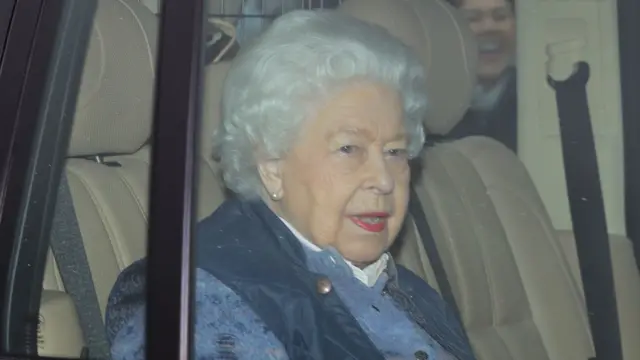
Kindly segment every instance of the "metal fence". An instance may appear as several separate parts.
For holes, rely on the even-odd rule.
[[[287,12],[302,9],[328,9],[335,8],[341,4],[344,0],[208,0],[207,54],[208,62],[217,62],[222,59],[232,57],[237,48],[243,46],[264,31],[275,18]]]

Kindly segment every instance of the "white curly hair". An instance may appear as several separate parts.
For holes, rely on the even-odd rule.
[[[417,56],[406,46],[380,26],[370,24],[333,10],[296,10],[281,16],[259,37],[248,47],[242,50],[234,60],[224,83],[222,99],[222,123],[214,136],[214,143],[226,186],[241,197],[252,199],[262,197],[262,186],[257,166],[260,159],[277,159],[286,154],[305,120],[312,118],[313,112],[341,88],[355,81],[373,81],[395,88],[401,94],[410,157],[416,157],[422,149],[425,138],[423,123],[427,110],[427,100],[424,68]]]

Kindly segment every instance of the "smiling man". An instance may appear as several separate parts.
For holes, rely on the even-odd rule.
[[[464,119],[457,127],[453,129],[450,135],[456,138],[473,135],[485,135],[494,138],[513,150],[517,151],[517,103],[515,69],[516,29],[515,5],[513,0],[452,0],[453,5],[457,7],[465,16],[468,20],[469,26],[477,38],[479,54],[478,71],[478,82],[471,107]]]

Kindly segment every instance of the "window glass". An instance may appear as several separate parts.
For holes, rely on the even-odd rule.
[[[13,291],[9,299],[14,306],[34,301],[40,305],[31,310],[27,319],[14,319],[12,353],[23,356],[26,348],[30,354],[49,357],[110,359],[110,344],[122,324],[113,325],[114,317],[106,316],[110,291],[121,271],[146,255],[149,174],[150,170],[150,144],[159,16],[156,10],[136,0],[102,0],[94,1],[55,1],[44,6],[43,14],[57,2],[62,9],[60,21],[49,42],[42,40],[34,44],[34,50],[54,47],[49,73],[36,80],[48,85],[41,104],[34,104],[39,115],[32,154],[28,165],[30,173],[22,202],[23,220],[17,230],[14,252],[15,272],[8,275],[15,287],[41,287],[39,299],[25,299],[26,291]],[[72,25],[83,20],[88,24],[83,31],[89,35],[86,43],[78,42],[75,48],[79,55],[74,60],[55,52],[74,53],[69,33],[81,31]],[[93,18],[78,16],[80,3],[93,4],[96,10]],[[24,234],[29,223],[34,226],[47,223],[38,237],[28,237]],[[52,114],[59,103],[74,104],[57,118]],[[34,332],[38,338],[17,335]],[[23,276],[32,267],[32,277]],[[42,171],[51,167],[60,171]],[[18,170],[12,169],[10,177]]]
[[[338,359],[347,348],[357,357],[428,358],[468,358],[468,343],[477,359],[589,358],[594,352],[582,295],[582,277],[592,286],[597,281],[580,270],[566,184],[556,95],[546,78],[566,79],[576,61],[585,60],[591,67],[588,98],[597,147],[606,218],[614,264],[631,264],[616,268],[616,281],[623,281],[635,294],[617,293],[625,358],[632,359],[637,350],[631,336],[640,326],[626,302],[640,295],[640,282],[630,240],[625,237],[619,70],[615,12],[604,5],[592,14],[584,2],[516,2],[509,0],[414,1],[346,0],[338,11],[383,27],[410,46],[427,73],[425,95],[410,109],[393,96],[409,99],[421,90],[396,83],[405,64],[384,34],[362,28],[358,20],[342,27],[339,19],[320,20],[291,12],[297,2],[236,2],[214,3],[213,11],[227,16],[209,17],[212,28],[234,25],[236,42],[228,51],[224,42],[208,56],[201,131],[202,168],[199,175],[195,285],[195,355],[285,359],[298,350],[321,358],[329,353]],[[412,162],[414,140],[420,136],[408,119],[426,97],[426,149]],[[420,322],[420,315],[435,325],[447,322],[421,305],[449,303],[451,332],[441,333]],[[361,80],[383,78],[386,61],[397,65],[395,78],[381,84]],[[278,3],[286,12],[272,23],[268,7]],[[394,126],[407,131],[399,144],[389,135]],[[592,213],[578,233],[598,222],[597,214]],[[427,298],[427,285],[438,290],[443,299]],[[596,264],[591,273],[606,274],[605,264]],[[418,275],[410,287],[404,268]],[[599,176],[584,173],[582,184]],[[411,187],[405,172],[410,163],[412,171]],[[403,109],[404,124],[392,110]],[[355,320],[340,317],[339,311],[354,315]],[[465,330],[455,331],[458,317]],[[386,319],[387,328],[371,319]],[[567,339],[551,345],[549,338]],[[358,52],[367,47],[375,56]],[[357,72],[357,82],[348,76]]]
[[[625,233],[620,77],[614,9],[589,2],[517,2],[510,0],[402,0],[208,0],[204,26],[201,113],[197,136],[192,279],[193,358],[258,359],[505,359],[522,360],[591,358],[606,332],[616,335],[608,323],[589,332],[591,308],[585,309],[583,278],[592,290],[594,272],[613,285],[601,263],[581,273],[574,234],[586,232],[570,214],[556,96],[546,78],[566,79],[577,59],[587,61],[591,70],[587,96],[595,137],[614,274],[624,360],[639,359],[640,311],[640,279],[632,246]],[[43,281],[38,320],[38,355],[142,360],[145,353],[145,269],[137,261],[147,256],[152,120],[160,5],[154,0],[99,0],[83,66],[64,164],[51,221],[50,249],[40,252]],[[22,201],[26,214],[39,203],[26,195]],[[33,167],[43,162],[34,149]],[[322,8],[339,9],[334,12],[306,12]]]

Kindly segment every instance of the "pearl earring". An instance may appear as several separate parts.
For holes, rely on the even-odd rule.
[[[271,194],[272,201],[273,200],[277,200],[278,198],[278,194],[274,192],[274,193]]]

